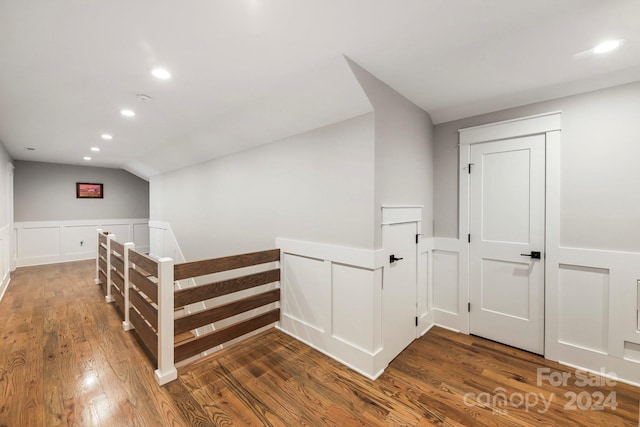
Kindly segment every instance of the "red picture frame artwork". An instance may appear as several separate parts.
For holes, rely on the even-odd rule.
[[[99,199],[103,199],[103,184],[99,183],[76,183],[76,197],[78,198]]]

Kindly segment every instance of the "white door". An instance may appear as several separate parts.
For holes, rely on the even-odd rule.
[[[417,299],[416,295],[417,285],[417,251],[416,236],[418,232],[416,222],[411,222],[387,225],[383,226],[383,243],[390,256],[387,266],[384,270],[382,298],[383,302],[382,323],[384,352],[387,360],[391,360],[406,348],[416,337],[416,327]]]
[[[478,144],[470,146],[471,163],[470,178],[470,333],[539,354],[544,353],[544,267],[545,171],[545,136],[537,135]]]

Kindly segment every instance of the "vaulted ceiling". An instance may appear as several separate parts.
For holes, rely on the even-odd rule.
[[[124,168],[144,177],[208,160],[366,113],[372,109],[343,57],[347,56],[431,114],[435,123],[533,102],[640,80],[640,1],[634,0],[402,0],[191,0],[183,2],[164,0],[1,0],[0,5],[0,138],[14,159]],[[602,40],[623,40],[618,50],[597,56],[589,50]],[[150,74],[154,67],[164,67],[173,74],[170,80],[158,80]],[[125,119],[119,112],[126,108],[134,110],[137,116]],[[103,132],[114,136],[109,142],[100,138]]]

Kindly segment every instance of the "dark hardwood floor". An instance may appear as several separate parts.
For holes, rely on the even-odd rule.
[[[152,368],[130,333],[125,333],[113,307],[105,303],[99,286],[93,285],[94,262],[85,261],[18,269],[0,306],[0,426],[125,426],[304,425],[367,426],[384,425],[415,426],[441,425],[448,426],[638,426],[640,389],[623,384],[581,386],[581,373],[528,353],[482,339],[434,328],[397,357],[377,381],[370,381],[316,351],[274,329],[226,349],[190,367],[181,369],[178,380],[158,388]],[[567,385],[551,386],[549,379],[567,375]],[[548,369],[540,382],[537,368]]]

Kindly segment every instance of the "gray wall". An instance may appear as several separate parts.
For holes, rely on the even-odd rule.
[[[425,236],[433,236],[433,151],[434,147],[433,126],[430,116],[423,110],[405,98],[390,87],[354,63],[348,61],[374,108],[375,114],[375,248],[381,247],[381,205],[423,205],[422,231]]]
[[[169,222],[187,260],[212,257],[274,247],[276,237],[280,237],[365,248],[373,248],[374,162],[374,117],[372,113],[261,146],[250,150],[150,178],[151,219]]]
[[[118,169],[22,161],[15,161],[14,190],[14,222],[33,221],[49,221],[103,219],[149,218],[149,183],[126,171]],[[104,199],[76,199],[76,182],[104,183]]]
[[[0,228],[1,228],[9,224],[10,219],[7,202],[9,196],[8,191],[8,165],[12,160],[1,141],[0,142]]]
[[[441,237],[458,237],[458,129],[483,124],[553,111],[562,110],[561,189],[561,245],[572,247],[640,252],[640,166],[640,82],[603,90],[559,99],[437,125],[435,129],[435,235]]]

